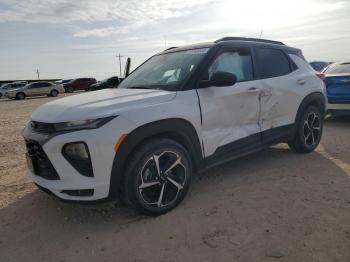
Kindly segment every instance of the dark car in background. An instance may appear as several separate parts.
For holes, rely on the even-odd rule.
[[[115,76],[108,78],[102,81],[100,81],[96,83],[91,85],[89,89],[91,91],[99,90],[103,89],[112,88],[117,88],[120,82],[121,82],[119,77]]]
[[[318,72],[322,72],[330,63],[329,62],[321,61],[315,61],[310,63],[311,67],[313,67],[314,70]]]
[[[350,61],[345,62],[340,62],[334,63],[328,66],[323,72],[325,76],[325,82],[327,91],[328,101],[328,109],[331,113],[340,112],[350,112]]]
[[[74,79],[68,82],[63,84],[64,88],[65,88],[65,92],[70,93],[80,90],[88,91],[91,85],[92,85],[98,82],[96,80],[95,78],[76,78],[78,79]]]

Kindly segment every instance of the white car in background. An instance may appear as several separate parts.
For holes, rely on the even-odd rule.
[[[208,168],[278,143],[287,143],[296,153],[308,153],[315,150],[321,139],[327,101],[324,84],[304,59],[301,50],[289,47],[280,42],[258,39],[234,38],[229,37],[210,43],[168,49],[152,57],[134,71],[115,89],[109,89],[68,97],[50,102],[35,111],[23,133],[27,148],[28,174],[40,188],[64,200],[90,202],[105,200],[123,199],[130,206],[147,215],[158,215],[168,212],[179,204],[185,196],[190,186],[193,173],[200,172]]]
[[[13,89],[8,91],[5,95],[8,98],[21,100],[27,98],[25,97],[40,96],[46,95],[47,96],[55,97],[60,93],[64,93],[64,88],[62,84],[55,83],[49,82],[34,82],[29,84],[28,84],[19,88]]]
[[[22,81],[20,82],[14,82],[5,84],[0,87],[0,99],[5,96],[6,92],[11,91],[9,90],[20,88],[26,85],[28,83],[23,81]]]

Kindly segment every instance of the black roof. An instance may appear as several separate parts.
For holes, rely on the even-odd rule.
[[[234,37],[225,37],[220,39],[213,42],[203,43],[197,44],[178,47],[172,47],[165,50],[161,53],[168,53],[193,49],[204,48],[210,48],[214,46],[220,45],[225,46],[230,45],[240,47],[250,47],[257,46],[272,47],[270,46],[277,47],[283,49],[291,50],[295,51],[300,49],[298,49],[286,46],[283,42],[271,40],[256,38]]]

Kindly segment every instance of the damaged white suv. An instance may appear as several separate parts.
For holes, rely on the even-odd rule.
[[[23,132],[27,148],[28,174],[40,188],[64,200],[91,202],[120,199],[144,214],[157,215],[167,212],[177,206],[185,196],[190,186],[192,174],[274,144],[285,142],[297,153],[313,152],[320,142],[327,103],[324,84],[305,60],[300,50],[289,47],[280,42],[258,39],[227,37],[215,42],[169,49],[152,57],[131,73],[120,85],[118,89],[109,89],[68,97],[50,102],[42,106],[33,113],[30,122]]]

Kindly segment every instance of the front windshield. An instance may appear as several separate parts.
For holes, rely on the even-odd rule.
[[[329,74],[341,74],[346,73],[350,74],[350,63],[345,63],[341,64],[334,64],[330,66],[326,69],[324,73]]]
[[[168,91],[176,91],[190,74],[198,65],[209,49],[207,48],[200,49],[196,49],[163,54],[157,55],[151,58],[137,69],[120,84],[119,88],[151,89],[160,89]]]

